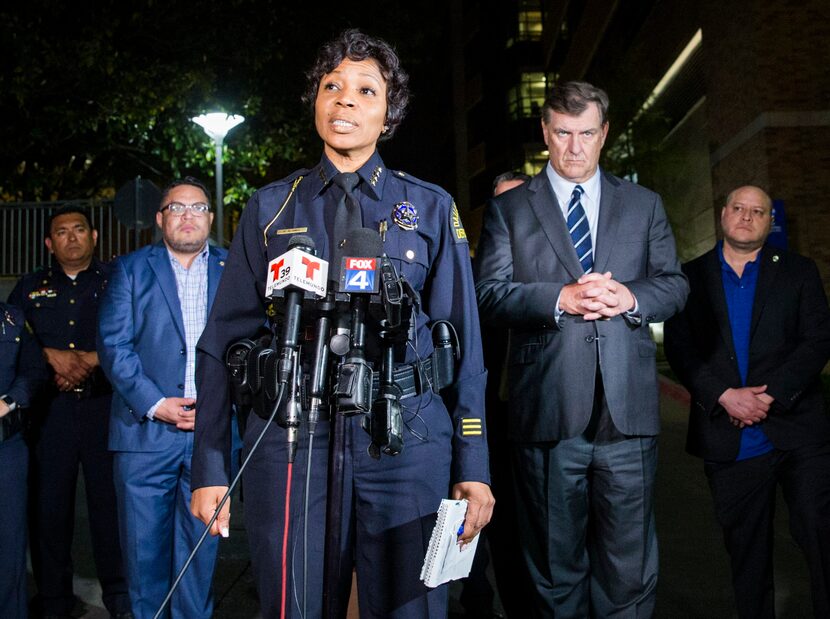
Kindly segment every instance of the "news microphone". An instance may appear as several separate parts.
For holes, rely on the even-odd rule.
[[[283,313],[285,318],[279,344],[280,351],[277,378],[289,395],[277,422],[287,429],[288,461],[293,462],[296,453],[302,406],[300,397],[301,377],[299,336],[300,332],[303,300],[308,292],[311,296],[325,296],[326,290],[328,263],[316,257],[314,241],[305,235],[297,235],[290,238],[287,252],[269,262],[268,279],[265,293],[272,298],[284,297]]]
[[[329,373],[328,356],[330,340],[329,336],[335,307],[335,296],[332,290],[325,298],[318,301],[316,309],[317,315],[308,394],[309,398],[308,423],[309,433],[313,435],[318,421],[327,403],[327,394]]]
[[[350,346],[339,368],[337,384],[335,390],[338,412],[352,414],[370,411],[371,405],[372,383],[372,370],[366,362],[365,353],[365,334],[367,309],[371,295],[377,293],[379,288],[378,266],[379,258],[383,251],[383,244],[377,231],[365,228],[361,228],[350,231],[345,244],[350,254],[342,257],[338,282],[338,292],[349,294],[351,323],[350,328]]]

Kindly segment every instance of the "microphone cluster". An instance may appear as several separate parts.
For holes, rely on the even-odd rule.
[[[294,460],[305,403],[306,420],[312,433],[321,414],[331,405],[342,415],[364,414],[363,426],[371,436],[370,454],[379,458],[381,451],[395,456],[403,447],[400,393],[393,381],[395,346],[406,342],[414,329],[413,308],[417,306],[417,293],[397,272],[392,262],[383,252],[383,244],[376,231],[363,228],[351,231],[344,244],[345,251],[337,271],[329,277],[329,264],[317,256],[314,241],[304,234],[291,237],[287,251],[269,262],[265,294],[273,300],[280,299],[281,330],[271,336],[271,342],[243,340],[231,346],[227,355],[227,362],[236,393],[246,394],[236,402],[250,403],[252,409],[265,419],[269,418],[280,387],[285,392],[275,421],[287,430],[289,461]],[[373,383],[375,372],[367,359],[367,330],[376,333],[381,349],[377,395],[373,401]],[[303,325],[314,323],[310,363],[303,365]],[[339,358],[335,368],[330,366],[330,354]]]

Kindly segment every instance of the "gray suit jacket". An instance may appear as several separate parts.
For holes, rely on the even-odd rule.
[[[648,323],[662,322],[683,308],[689,287],[677,260],[674,239],[659,196],[652,191],[602,172],[601,199],[595,245],[595,272],[611,271],[613,278],[625,284],[637,298],[639,312],[634,318],[621,316],[601,321],[586,321],[575,315],[563,314],[557,324],[554,318],[555,305],[563,285],[575,282],[582,274],[564,219],[544,170],[529,182],[489,201],[475,261],[476,288],[482,323],[498,324],[512,329],[508,361],[509,391],[509,435],[512,440],[533,442],[560,440],[581,434],[587,427],[593,408],[596,372],[600,367],[609,411],[616,428],[626,435],[656,435],[659,430],[655,345],[649,336]]]

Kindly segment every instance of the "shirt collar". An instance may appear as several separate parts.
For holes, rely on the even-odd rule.
[[[209,243],[206,241],[204,247],[199,252],[190,266],[199,262],[203,262],[207,261],[209,253]],[[183,268],[184,268],[167,246],[165,243],[165,248],[168,254],[169,258],[174,265],[177,264]]]
[[[581,183],[576,183],[563,178],[553,169],[552,165],[549,161],[545,169],[553,190],[557,197],[567,197],[564,206],[566,206],[574,189],[577,184],[581,186],[586,197],[596,203],[599,195],[601,176],[599,166],[592,177]]]
[[[725,259],[723,252],[723,240],[718,240],[716,246],[717,246],[718,256],[722,267],[734,272],[732,268]],[[762,254],[764,250],[763,246],[754,259],[746,263],[744,269],[755,269],[760,263]]]
[[[102,264],[104,264],[95,256],[93,256],[89,265],[84,269],[78,272],[77,275],[88,272],[93,272],[100,273]],[[49,269],[50,277],[57,273],[66,274],[62,266],[56,258],[52,254]]]
[[[356,172],[363,182],[358,185],[357,189],[375,200],[379,200],[382,196],[388,174],[387,170],[377,150],[373,154]],[[310,176],[313,183],[314,195],[319,195],[330,187],[334,176],[340,172],[324,154],[318,165],[311,171]]]

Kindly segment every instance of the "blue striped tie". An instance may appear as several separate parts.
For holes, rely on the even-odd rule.
[[[589,225],[586,214],[580,201],[581,196],[584,191],[580,185],[575,185],[568,208],[567,220],[567,224],[571,238],[579,260],[585,272],[590,273],[593,267],[593,251]]]

